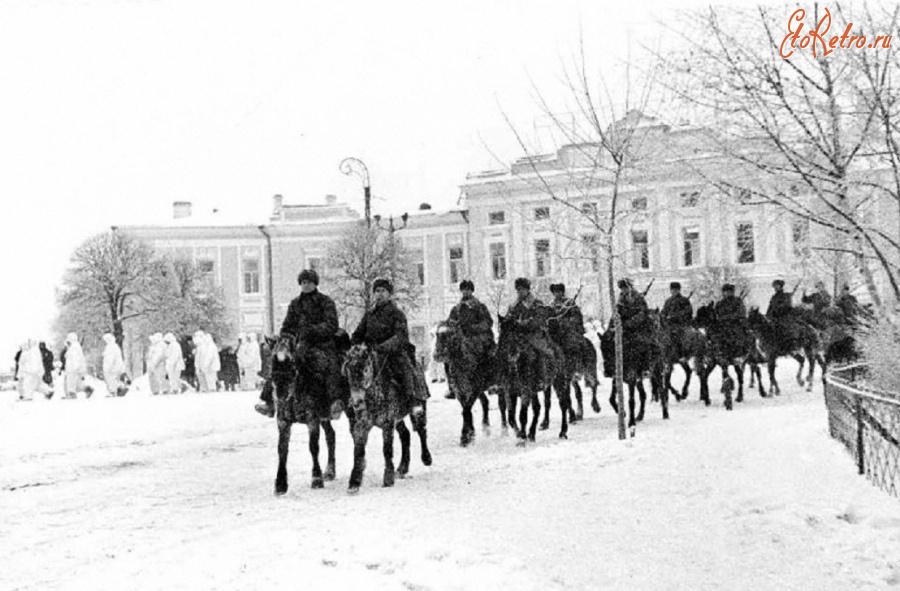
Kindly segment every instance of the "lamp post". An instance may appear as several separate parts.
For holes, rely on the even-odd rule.
[[[346,175],[354,174],[360,177],[363,181],[364,189],[365,217],[367,228],[371,228],[371,209],[370,205],[371,199],[369,173],[365,164],[359,159],[353,157],[349,157],[342,160],[339,166],[340,171]]]

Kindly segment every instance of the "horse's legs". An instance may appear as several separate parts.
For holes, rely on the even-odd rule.
[[[504,436],[508,433],[509,423],[507,414],[508,398],[506,388],[501,388],[497,391],[498,401],[498,406],[501,418],[501,431]]]
[[[575,394],[576,408],[573,408],[570,398],[569,413],[569,422],[572,423],[579,421],[583,419],[583,394],[577,379],[573,379],[572,384]]]
[[[490,423],[489,414],[490,406],[488,397],[483,390],[479,392],[478,398],[481,404],[482,414],[482,430],[485,435],[490,435]]]
[[[308,444],[310,453],[312,460],[312,488],[316,489],[324,487],[322,472],[319,462],[319,454],[320,448],[319,444],[320,434],[320,427],[318,418],[308,418],[307,423],[309,436],[309,440]]]
[[[734,388],[734,382],[730,376],[729,369],[729,360],[722,360],[721,364],[722,374],[722,382],[721,391],[725,398],[724,405],[727,410],[732,410],[733,406],[732,399],[732,392]]]
[[[640,404],[638,413],[636,418],[637,422],[643,421],[645,412],[645,406],[647,397],[645,389],[643,383],[643,379],[637,379],[635,383],[635,387],[637,388],[639,395],[639,400]]]
[[[687,398],[689,390],[689,387],[692,375],[692,372],[689,361],[681,361],[680,364],[685,374],[685,380],[682,388],[680,397],[682,400]]]
[[[760,364],[755,362],[751,363],[751,378],[755,376],[758,387],[759,392],[762,398],[767,396],[767,391],[763,383],[761,373]]]
[[[708,379],[715,367],[715,363],[703,364],[702,374],[700,374],[701,382],[701,388],[700,399],[708,407],[711,403],[709,393],[709,388]],[[697,371],[701,371],[699,367]]]
[[[799,386],[804,386],[805,384],[802,375],[805,359],[803,355],[798,354],[793,356],[798,363],[798,369],[796,377],[796,380]]]
[[[551,401],[552,384],[546,387],[543,392],[544,396],[544,415],[543,419],[540,424],[540,429],[545,430],[549,428]]]
[[[401,459],[397,469],[397,474],[400,478],[404,478],[409,471],[410,457],[410,432],[406,425],[404,420],[399,420],[396,425],[396,430],[401,442]]]
[[[768,370],[770,381],[770,391],[776,395],[780,395],[780,387],[775,377],[776,364],[776,360],[773,353],[769,359],[767,363]]]
[[[328,457],[326,469],[323,476],[326,481],[334,481],[336,473],[335,458],[335,432],[329,421],[322,421],[321,425],[325,433],[326,442],[328,453]]]
[[[278,442],[278,465],[275,486],[275,495],[284,495],[288,490],[288,483],[286,465],[288,455],[291,433],[292,423],[278,419],[278,426],[279,435]]]
[[[611,390],[609,400],[609,402],[613,410],[618,414],[619,410],[617,403],[617,399],[616,382],[614,377],[611,386]]]
[[[460,403],[462,409],[463,425],[460,437],[460,445],[464,447],[474,440],[474,422],[472,408],[474,401],[473,397],[470,392],[466,396],[459,392],[456,397]]]
[[[634,380],[630,380],[627,382],[629,393],[628,403],[629,413],[629,420],[628,427],[636,427],[635,408],[635,384]]]
[[[362,417],[356,417],[355,424],[352,430],[354,445],[354,462],[349,481],[349,492],[353,493],[358,492],[362,482],[362,478],[366,467],[366,445],[371,427],[366,419]]]
[[[557,391],[561,414],[561,430],[558,437],[562,439],[567,439],[568,426],[570,413],[572,413],[570,393],[569,392],[569,379],[565,376],[558,377],[559,387]]]
[[[540,398],[536,395],[534,395],[531,400],[531,404],[533,412],[533,418],[528,434],[528,439],[531,441],[535,441],[537,428],[541,410]]]
[[[744,363],[738,362],[734,365],[736,371],[738,386],[738,392],[735,400],[739,403],[743,402],[743,392],[744,370]]]
[[[518,396],[507,389],[508,413],[508,422],[510,427],[517,432],[518,436],[519,427],[516,416],[516,410],[518,402]]]
[[[432,457],[428,447],[427,434],[427,402],[422,402],[423,411],[417,415],[412,415],[411,418],[412,427],[418,435],[420,444],[421,454],[421,460],[424,466],[430,466],[432,463]]]
[[[599,384],[599,382],[596,377],[592,377],[592,381],[590,384],[592,395],[591,405],[592,409],[595,413],[600,413],[601,409],[599,402],[597,398],[597,391]]]
[[[529,405],[527,400],[522,400],[521,408],[519,410],[519,423],[517,433],[518,438],[524,443],[527,437],[527,433],[528,423],[527,424],[528,408]],[[532,398],[537,395],[532,394]]]
[[[814,371],[817,359],[815,352],[810,348],[805,351],[806,355],[809,365],[809,370],[807,379],[806,388],[807,392],[811,392],[812,388],[814,375]]]
[[[382,428],[383,442],[384,470],[383,481],[383,487],[390,487],[394,485],[395,479],[395,471],[393,459],[394,432],[397,426],[391,427],[386,425]]]

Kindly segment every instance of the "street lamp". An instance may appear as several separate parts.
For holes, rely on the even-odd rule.
[[[364,187],[365,217],[367,228],[371,228],[371,210],[370,205],[371,199],[369,173],[365,164],[359,159],[353,157],[349,157],[342,160],[339,166],[340,171],[346,175],[354,174],[362,179]]]

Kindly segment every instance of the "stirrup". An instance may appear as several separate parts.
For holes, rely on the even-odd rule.
[[[273,418],[275,414],[274,404],[267,404],[266,402],[260,401],[255,404],[254,409],[259,413],[269,418]]]

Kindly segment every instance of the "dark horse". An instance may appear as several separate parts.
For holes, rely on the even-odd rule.
[[[708,340],[706,333],[702,329],[692,326],[685,326],[676,331],[665,323],[657,310],[651,310],[649,316],[659,345],[663,376],[661,388],[674,395],[677,402],[687,399],[692,376],[695,372],[700,383],[701,399],[708,399],[708,366],[710,362]],[[679,365],[686,376],[680,392],[670,382],[675,365]],[[691,364],[692,360],[694,365],[693,370]]]
[[[807,391],[811,391],[813,374],[816,360],[824,367],[825,363],[820,352],[819,336],[814,328],[805,322],[797,315],[779,323],[773,323],[754,306],[747,314],[751,330],[756,334],[767,362],[771,392],[780,395],[780,388],[775,377],[776,362],[779,357],[791,355],[799,364],[796,379],[799,386],[806,386]],[[809,361],[809,372],[806,382],[802,376],[804,361]]]
[[[401,395],[399,385],[385,373],[388,358],[361,344],[352,347],[346,356],[342,372],[348,381],[350,392],[350,405],[354,418],[350,425],[354,444],[354,463],[349,482],[349,492],[354,493],[359,491],[366,464],[365,460],[366,446],[370,430],[374,427],[381,428],[383,439],[383,452],[385,463],[383,479],[383,486],[389,487],[394,485],[395,473],[393,458],[394,430],[399,434],[401,443],[401,460],[395,474],[403,478],[409,471],[410,433],[402,419],[411,412],[413,402],[410,397]],[[412,424],[419,436],[421,447],[421,459],[426,466],[431,465],[432,459],[427,443],[426,416],[424,410],[420,415],[412,417]]]
[[[574,389],[575,394],[576,408],[572,408],[570,396],[569,422],[574,423],[583,419],[584,415],[583,404],[583,396],[579,381],[583,379],[586,387],[590,389],[592,395],[591,404],[594,411],[600,413],[600,407],[597,397],[598,378],[597,371],[597,353],[592,343],[582,335],[577,335],[577,345],[567,348],[563,346],[567,341],[566,335],[562,334],[562,325],[551,318],[548,323],[548,328],[551,339],[560,348],[563,359],[562,370],[553,384],[554,388]],[[551,404],[550,388],[546,388],[544,394],[544,419],[539,427],[546,430],[549,426],[549,416]]]
[[[497,354],[498,381],[510,396],[509,413],[509,423],[516,428],[519,445],[523,445],[527,439],[534,442],[540,413],[540,353],[529,342],[529,335],[510,317],[498,316],[500,331]],[[562,416],[562,423],[559,437],[565,439],[568,431],[568,414],[570,405],[567,381],[564,387],[560,386],[557,390]],[[553,359],[546,360],[554,382],[558,380],[561,373],[561,350],[555,346]],[[521,402],[517,424],[514,417],[517,401]],[[533,417],[530,427],[527,421],[529,405],[532,409]]]
[[[272,383],[274,387],[274,399],[279,437],[278,442],[278,466],[275,484],[275,495],[284,495],[288,489],[287,460],[289,449],[292,424],[297,423],[306,424],[309,432],[309,449],[312,459],[312,488],[323,488],[325,480],[335,480],[335,432],[330,423],[330,405],[322,376],[310,375],[306,368],[298,365],[295,339],[291,336],[282,336],[276,341],[272,353]],[[319,461],[320,425],[325,432],[328,454],[327,466],[323,475]]]
[[[734,389],[734,381],[730,375],[729,368],[734,366],[738,387],[737,395],[733,400],[739,403],[743,401],[743,388],[744,368],[750,364],[752,374],[757,376],[760,395],[765,397],[766,393],[757,367],[758,355],[754,334],[744,320],[729,322],[718,320],[714,302],[710,302],[697,309],[696,323],[706,330],[709,338],[710,358],[707,374],[708,376],[717,365],[722,369],[722,392],[725,398],[724,404],[727,410],[733,410],[732,393]],[[706,405],[710,404],[707,388],[705,399],[701,396]]]
[[[628,402],[629,410],[629,427],[634,428],[637,422],[642,421],[644,417],[646,398],[646,391],[643,384],[644,375],[653,369],[655,345],[652,341],[652,335],[623,334],[623,345],[622,349],[623,367],[623,383],[627,384],[629,392]],[[614,328],[611,324],[604,332],[599,334],[600,340],[600,349],[604,367],[604,377],[615,378],[615,359],[616,353]],[[616,400],[615,381],[612,387],[609,402],[617,414],[619,410]],[[640,404],[639,412],[635,415],[635,390],[639,392]],[[668,420],[669,416],[667,404],[663,403],[663,418]],[[660,399],[665,400],[667,396]]]
[[[472,408],[476,400],[481,401],[482,413],[482,427],[485,432],[489,431],[490,424],[489,415],[489,403],[486,392],[493,383],[494,375],[494,358],[492,354],[482,355],[477,359],[465,354],[464,349],[467,345],[458,324],[442,321],[437,326],[434,359],[445,364],[450,391],[459,402],[462,408],[463,424],[460,440],[460,446],[467,446],[475,440],[475,432]],[[500,395],[500,406],[503,428],[506,429],[506,408],[505,397]]]

